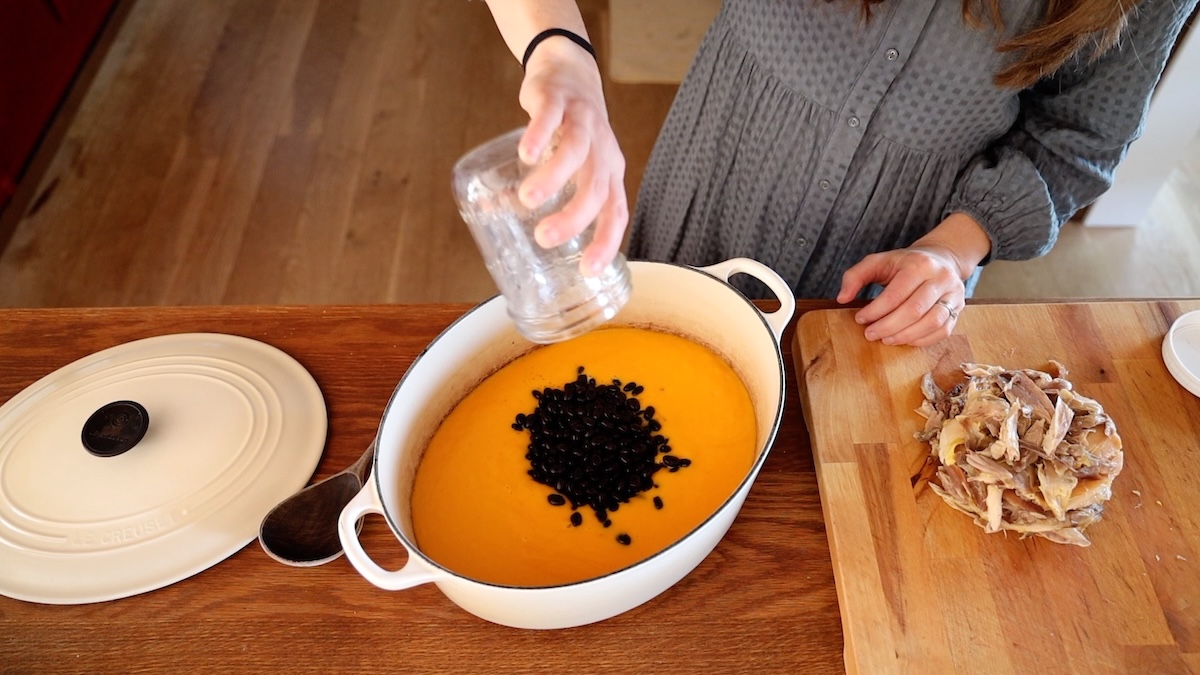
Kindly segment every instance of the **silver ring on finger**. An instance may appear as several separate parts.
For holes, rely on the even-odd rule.
[[[940,299],[935,303],[942,306],[946,309],[951,320],[957,320],[960,310],[956,310],[950,302],[944,299]]]

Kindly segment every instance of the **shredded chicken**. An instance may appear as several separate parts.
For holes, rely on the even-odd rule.
[[[921,380],[924,400],[916,412],[926,419],[926,426],[915,436],[928,444],[939,465],[930,487],[952,507],[968,515],[988,533],[1006,530],[1040,536],[1055,542],[1083,546],[1091,545],[1083,531],[1102,517],[1103,503],[1112,497],[1112,483],[1123,467],[1122,443],[1115,426],[1098,402],[1075,391],[1062,364],[1050,361],[1050,372],[968,363],[961,367],[967,379],[945,392],[935,384],[929,372]]]

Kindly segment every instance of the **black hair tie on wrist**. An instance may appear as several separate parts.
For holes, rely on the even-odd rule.
[[[575,33],[565,29],[559,28],[551,28],[541,32],[534,36],[528,45],[523,56],[521,65],[523,70],[526,68],[528,61],[536,47],[543,41],[548,38],[556,36],[566,37],[588,52],[595,59],[596,53],[593,47],[586,39]]]

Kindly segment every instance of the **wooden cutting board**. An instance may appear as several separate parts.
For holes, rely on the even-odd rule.
[[[848,672],[990,673],[1200,673],[1200,401],[1171,378],[1160,355],[1163,336],[1176,316],[1200,308],[1200,300],[1053,304],[973,305],[964,311],[953,336],[931,348],[890,347],[865,341],[851,309],[808,312],[800,318],[795,340],[797,377],[813,448],[845,635],[845,656]],[[1015,367],[1044,368],[1051,357],[1066,365],[1077,391],[1098,400],[1113,419],[1124,442],[1125,464],[1101,520],[1086,531],[1093,544],[1088,549],[1005,533],[988,534],[928,489],[927,445],[912,437],[925,423],[914,411],[921,402],[919,379],[928,370],[944,388],[956,380],[960,363],[973,361]]]

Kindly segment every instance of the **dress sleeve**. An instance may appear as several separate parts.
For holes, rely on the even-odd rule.
[[[1044,255],[1055,244],[1059,229],[1076,211],[1096,199],[1111,186],[1113,174],[1131,142],[1141,135],[1151,96],[1183,24],[1195,8],[1198,0],[1143,0],[1133,12],[1118,44],[1102,57],[1088,64],[1085,56],[1019,95],[1020,111],[1012,129],[969,162],[959,176],[943,215],[964,211],[983,225],[993,243],[989,259],[1022,260]]]

